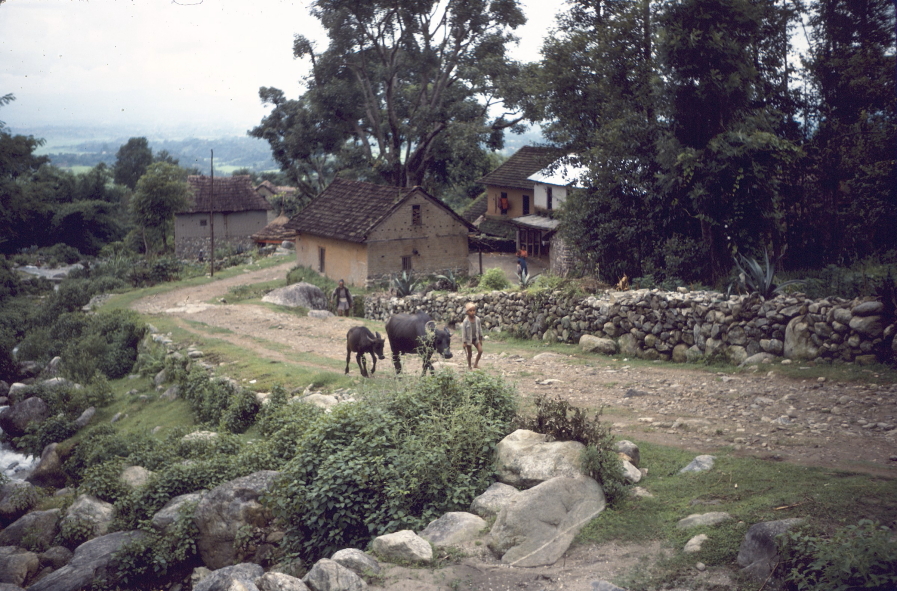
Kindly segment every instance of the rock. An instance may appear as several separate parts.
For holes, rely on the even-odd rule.
[[[621,460],[623,476],[626,481],[631,484],[637,484],[641,479],[642,475],[641,471],[630,462],[626,460]]]
[[[27,513],[36,503],[39,497],[38,490],[31,484],[25,481],[13,480],[0,485],[0,525],[11,524]]]
[[[810,360],[815,359],[818,355],[818,349],[812,340],[812,336],[805,316],[796,316],[790,320],[785,331],[784,350],[784,357],[787,359],[804,360]]]
[[[640,464],[640,452],[638,446],[632,442],[627,440],[620,440],[615,443],[614,448],[617,452],[622,453],[629,457],[632,464],[637,468]]]
[[[696,536],[695,536],[688,541],[685,546],[682,552],[689,553],[696,553],[700,551],[703,543],[709,539],[706,534],[701,534]]]
[[[501,557],[502,562],[513,566],[528,567],[554,564],[564,553],[581,528],[605,508],[605,498],[600,485],[588,476],[556,477],[521,493],[500,511],[489,536],[488,544],[491,550]]]
[[[520,493],[517,488],[500,482],[495,482],[484,493],[476,497],[472,502],[470,508],[470,512],[487,519],[496,516],[501,509],[515,496]]]
[[[689,346],[683,343],[679,343],[673,347],[672,356],[672,361],[676,363],[684,363],[688,361],[688,352]]]
[[[25,399],[26,394],[29,390],[29,386],[24,383],[19,382],[15,382],[10,385],[6,395],[9,399],[11,406]]]
[[[854,316],[849,323],[849,327],[859,333],[869,338],[875,339],[883,335],[885,327],[885,323],[882,316]]]
[[[49,415],[49,408],[45,401],[41,398],[36,396],[32,396],[14,404],[0,411],[0,428],[8,437],[19,437],[25,434],[28,426],[32,423],[38,423],[44,421]]]
[[[546,352],[535,355],[532,360],[536,362],[552,362],[560,360],[562,358],[559,354],[550,352]]]
[[[44,552],[39,554],[39,558],[41,565],[46,566],[55,570],[64,566],[72,560],[74,553],[68,549],[62,546],[54,546],[49,548]]]
[[[619,343],[620,353],[627,356],[637,356],[640,351],[639,343],[634,335],[628,333],[622,335],[619,339]]]
[[[859,304],[853,307],[850,312],[852,316],[858,316],[862,317],[867,316],[873,316],[882,314],[884,310],[884,306],[882,302],[878,301],[868,301]]]
[[[146,535],[138,531],[121,531],[95,538],[78,546],[70,562],[29,586],[27,591],[79,591],[83,588],[89,588],[94,581],[113,576],[119,567],[116,554],[127,544],[142,538]]]
[[[90,495],[83,494],[78,496],[66,512],[60,523],[60,528],[70,524],[86,524],[92,527],[94,536],[102,536],[107,533],[109,526],[113,519],[115,511],[113,505]]]
[[[704,354],[701,350],[697,345],[692,345],[687,349],[686,354],[686,361],[689,363],[696,363],[700,361],[704,358]]]
[[[428,541],[437,547],[446,547],[457,546],[477,538],[488,525],[486,521],[480,517],[471,513],[461,512],[450,512],[429,523],[425,529],[419,533],[420,537]]]
[[[335,316],[333,313],[327,310],[310,310],[307,315],[308,317],[322,319],[327,319]]]
[[[340,402],[335,396],[318,393],[314,393],[304,397],[300,400],[326,410],[330,410]]]
[[[87,426],[95,414],[96,412],[96,408],[92,406],[84,410],[78,418],[73,422],[78,429],[82,429]]]
[[[208,491],[201,491],[177,496],[171,499],[158,511],[154,515],[151,520],[152,525],[158,530],[163,531],[167,530],[177,519],[181,511],[186,505],[194,503],[198,504]],[[195,507],[193,512],[195,516]]]
[[[393,561],[419,563],[430,563],[433,558],[432,548],[428,542],[409,529],[376,537],[371,543],[371,548],[373,552],[387,562]]]
[[[556,442],[549,442],[547,436],[530,431],[520,429],[502,439],[497,445],[495,449],[497,478],[501,482],[515,486],[530,487],[558,476],[576,477],[580,474],[580,455],[585,446],[576,441]]]
[[[379,562],[368,554],[358,549],[347,548],[336,552],[330,559],[349,569],[361,576],[367,573],[379,574],[381,569]]]
[[[53,540],[58,532],[57,524],[61,510],[57,508],[44,511],[35,511],[25,514],[0,532],[0,546],[17,546],[24,547],[23,539],[27,536],[28,547],[49,548],[52,544]]]
[[[120,477],[121,481],[127,486],[132,489],[140,488],[146,484],[153,473],[142,466],[131,466],[124,469]]]
[[[353,571],[330,559],[320,559],[312,568],[301,581],[314,591],[360,591],[367,588],[367,584]]]
[[[757,365],[765,363],[769,363],[773,362],[777,358],[773,354],[765,352],[761,352],[750,356],[745,359],[740,365],[745,366]]]
[[[714,464],[715,456],[707,455],[701,455],[697,457],[685,467],[680,470],[679,473],[698,472],[706,471],[712,469]]]
[[[603,581],[594,581],[591,583],[591,587],[590,591],[627,591],[609,582],[601,580]]]
[[[24,549],[11,546],[0,547],[0,583],[5,583],[19,586],[23,586],[25,582],[33,577],[38,571],[40,564],[37,554]]]
[[[254,581],[264,575],[264,570],[261,566],[250,563],[242,563],[237,565],[221,568],[213,571],[193,586],[193,591],[259,591]]]
[[[682,519],[677,522],[677,527],[681,529],[688,529],[700,526],[711,526],[716,525],[731,518],[731,515],[725,512],[710,512],[703,514],[694,514]]]
[[[580,337],[579,344],[580,348],[585,352],[605,354],[606,355],[613,355],[617,353],[617,345],[612,339],[606,338],[601,338],[585,334]]]
[[[748,356],[746,349],[739,345],[728,346],[726,353],[727,357],[732,364],[737,365],[743,364],[747,360]]]
[[[308,591],[308,586],[300,579],[281,573],[273,572],[269,572],[255,580],[255,584],[259,591]]]
[[[62,461],[57,452],[58,443],[51,443],[44,448],[39,463],[26,480],[36,486],[43,487],[50,487],[59,488],[65,485],[66,477],[62,468]]]
[[[204,564],[210,568],[217,569],[234,564],[236,557],[234,542],[240,529],[245,526],[262,527],[268,524],[270,513],[259,501],[259,497],[265,493],[279,475],[277,471],[261,471],[222,484],[207,493],[198,503],[195,514],[195,523],[199,531],[197,539],[197,549]]]
[[[776,537],[805,521],[801,517],[782,520],[758,523],[750,526],[740,547],[736,562],[743,567],[742,573],[757,581],[766,581],[779,561],[776,542]],[[773,582],[773,588],[781,588],[781,580]]]
[[[261,301],[291,307],[300,307],[307,308],[311,310],[326,310],[328,307],[328,302],[324,294],[320,288],[314,285],[304,282],[300,282],[295,284],[273,290],[263,297]]]

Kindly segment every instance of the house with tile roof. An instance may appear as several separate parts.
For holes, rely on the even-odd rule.
[[[275,186],[272,182],[265,180],[255,187],[255,190],[263,197],[267,200],[277,195],[282,194],[288,197],[295,196],[298,192],[298,188],[290,186]]]
[[[254,244],[252,235],[262,230],[274,217],[272,207],[267,200],[256,192],[248,175],[214,178],[200,175],[192,175],[186,178],[193,195],[190,205],[175,215],[175,243],[176,255],[181,258],[198,258],[209,255],[213,230],[216,250],[227,245],[239,250],[252,248]]]
[[[344,279],[348,284],[361,286],[391,278],[405,271],[422,274],[453,272],[459,273],[468,271],[468,236],[477,229],[420,187],[406,188],[374,184],[337,178],[317,197],[286,224],[285,228],[296,233],[297,264],[312,268],[332,279]]]

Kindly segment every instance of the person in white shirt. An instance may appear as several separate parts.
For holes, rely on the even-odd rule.
[[[483,336],[480,318],[476,315],[477,307],[473,302],[468,302],[465,307],[466,316],[462,323],[462,344],[467,354],[468,365],[470,369],[478,368],[478,363],[482,355],[483,349],[482,344]],[[475,360],[471,365],[473,347],[477,348],[477,355]]]

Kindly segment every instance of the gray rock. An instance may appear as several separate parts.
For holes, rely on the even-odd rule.
[[[818,348],[812,340],[812,336],[805,316],[797,316],[790,320],[785,330],[784,351],[784,357],[787,359],[804,360],[810,360],[815,359],[818,355]]]
[[[58,376],[60,371],[62,360],[60,356],[55,356],[47,365],[42,373],[43,376],[49,378]]]
[[[580,475],[580,455],[585,446],[576,441],[549,442],[547,436],[530,431],[520,429],[502,439],[497,445],[495,449],[497,478],[501,482],[515,486],[530,487],[558,476],[574,477]]]
[[[601,580],[603,581],[593,581],[591,584],[591,591],[627,591],[609,582]]]
[[[269,572],[255,580],[255,584],[259,591],[307,591],[309,589],[303,581],[297,578],[281,573],[273,572]]]
[[[24,383],[19,382],[15,382],[10,385],[6,395],[9,398],[10,404],[14,405],[24,399],[24,398],[30,387]]]
[[[496,516],[500,510],[510,502],[520,491],[514,487],[500,482],[495,482],[484,493],[476,497],[472,502],[470,508],[470,512],[487,519]]]
[[[381,569],[378,561],[368,554],[358,549],[348,548],[336,552],[331,558],[334,561],[351,570],[360,576],[368,573],[379,574]]]
[[[333,313],[327,310],[310,310],[307,315],[308,317],[322,319],[328,319],[335,316]]]
[[[44,421],[49,415],[49,408],[45,401],[41,398],[36,396],[32,396],[14,404],[0,411],[0,428],[7,435],[11,437],[19,437],[25,434],[27,427],[32,423],[38,423]]]
[[[850,311],[853,316],[873,316],[882,314],[884,307],[883,303],[879,301],[867,301],[854,306]]]
[[[245,526],[260,527],[267,525],[270,518],[270,511],[259,502],[259,497],[267,491],[279,474],[275,471],[261,471],[225,483],[217,487],[204,496],[197,506],[195,516],[195,523],[199,531],[197,539],[197,549],[204,564],[210,568],[217,569],[234,564],[237,558],[234,547],[234,542],[240,529]]]
[[[320,288],[314,285],[304,282],[300,282],[295,284],[273,290],[263,297],[261,301],[291,307],[303,307],[312,310],[326,310],[328,306],[327,300],[324,294]]]
[[[629,460],[635,467],[639,467],[640,463],[640,452],[638,446],[632,442],[627,440],[619,440],[614,445],[614,449],[618,452],[628,456]]]
[[[330,559],[320,559],[312,568],[302,580],[312,591],[361,591],[367,588],[366,582],[351,570]]]
[[[761,352],[750,356],[745,359],[740,365],[743,366],[759,365],[759,364],[775,362],[776,356],[770,353],[765,352]]]
[[[709,539],[706,534],[700,534],[690,539],[686,544],[683,549],[683,553],[696,553],[700,551],[702,547],[703,543]]]
[[[114,517],[115,511],[113,505],[90,495],[83,494],[78,496],[66,512],[60,523],[60,527],[64,527],[69,524],[89,524],[93,529],[93,535],[100,536],[106,534]]]
[[[129,466],[122,471],[120,478],[125,485],[132,489],[136,489],[145,485],[149,480],[153,473],[142,466]]]
[[[575,478],[563,477],[554,478],[521,493],[507,506],[501,510],[490,533],[488,544],[491,550],[501,557],[502,562],[513,566],[528,567],[554,564],[564,553],[581,528],[605,508],[605,498],[600,485],[590,477],[580,476]]]
[[[683,343],[679,343],[673,347],[672,354],[672,361],[676,363],[684,363],[688,361],[688,352],[689,346]]]
[[[88,586],[98,579],[110,577],[117,571],[118,563],[115,555],[122,547],[131,542],[141,539],[145,534],[138,531],[117,532],[96,538],[80,545],[75,551],[71,561],[66,565],[44,577],[28,587],[28,591],[78,591]]]
[[[36,546],[40,548],[46,548],[50,546],[58,531],[57,525],[61,511],[59,508],[43,511],[35,511],[25,514],[0,532],[0,546],[17,546],[24,547],[23,539],[28,536],[28,547]]]
[[[748,356],[746,349],[739,345],[728,346],[726,354],[730,362],[735,365],[743,364],[747,360]]]
[[[409,529],[376,537],[371,543],[371,548],[373,552],[387,562],[393,561],[419,563],[430,563],[433,558],[432,548],[428,542]]]
[[[585,334],[580,337],[579,344],[580,348],[585,352],[605,354],[606,355],[613,355],[617,353],[617,343],[611,339],[596,337],[592,335]]]
[[[781,577],[769,577],[779,560],[776,542],[776,537],[797,526],[805,521],[801,517],[782,520],[757,523],[749,528],[740,547],[736,562],[743,567],[742,571],[751,578],[757,581],[765,581],[769,579],[773,586],[768,588],[780,588],[782,583]]]
[[[39,554],[39,558],[41,565],[47,566],[55,570],[64,566],[72,560],[74,553],[68,549],[62,546],[54,546],[49,548],[44,552]]]
[[[84,410],[78,418],[74,422],[75,426],[79,429],[86,427],[90,422],[96,412],[96,408],[92,406]]]
[[[880,337],[884,333],[885,323],[882,316],[854,316],[848,325],[851,329],[867,337],[872,339]]]
[[[26,591],[22,587],[9,583],[4,583],[0,582],[0,591]]]
[[[428,541],[437,547],[445,547],[458,546],[466,542],[476,539],[488,525],[486,521],[480,517],[471,513],[463,512],[450,512],[429,523],[425,529],[419,533],[420,537]]]
[[[208,491],[202,491],[177,496],[168,501],[159,511],[154,514],[151,520],[152,526],[161,531],[167,530],[177,519],[181,510],[185,508],[189,503],[197,504]]]
[[[630,462],[626,460],[621,460],[623,476],[626,481],[630,484],[637,484],[641,479],[642,475],[641,471]]]
[[[13,480],[0,485],[0,525],[11,524],[27,513],[37,502],[39,495],[37,489],[31,484],[25,481]]]
[[[0,548],[0,583],[4,583],[16,585],[21,587],[28,580],[36,574],[40,566],[37,554],[14,546],[4,546]]]
[[[688,529],[700,526],[711,526],[716,525],[725,521],[731,519],[731,515],[725,512],[711,512],[703,514],[694,514],[682,519],[677,522],[677,527],[681,529]]]
[[[706,471],[712,469],[714,464],[715,456],[707,455],[701,455],[697,457],[685,467],[680,470],[679,473],[698,472]]]
[[[193,591],[260,591],[254,581],[264,575],[264,570],[260,565],[249,563],[241,563],[236,565],[221,568],[213,571],[193,586]]]
[[[66,477],[62,468],[62,461],[57,452],[58,443],[51,443],[44,448],[38,465],[26,479],[28,482],[40,487],[50,487],[59,488],[65,485]]]

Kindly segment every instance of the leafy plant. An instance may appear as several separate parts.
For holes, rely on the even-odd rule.
[[[738,279],[729,288],[730,292],[733,288],[753,293],[757,292],[765,298],[773,297],[785,287],[804,283],[804,280],[790,280],[777,285],[774,281],[774,266],[770,264],[768,252],[764,249],[764,262],[763,266],[754,258],[737,253],[735,259],[735,264],[739,274]]]
[[[517,275],[520,289],[525,289],[535,284],[537,279],[542,275],[538,274],[534,275],[529,274],[525,271],[521,271],[521,273]]]
[[[452,270],[448,270],[445,275],[436,275],[435,278],[438,282],[442,283],[447,284],[447,290],[454,292],[458,291],[459,283]]]
[[[480,278],[478,288],[485,290],[507,290],[511,285],[502,269],[496,267],[486,270]]]
[[[403,270],[401,277],[393,278],[392,285],[395,290],[398,297],[405,297],[411,295],[419,286],[419,282],[415,280],[412,273],[408,273]]]

